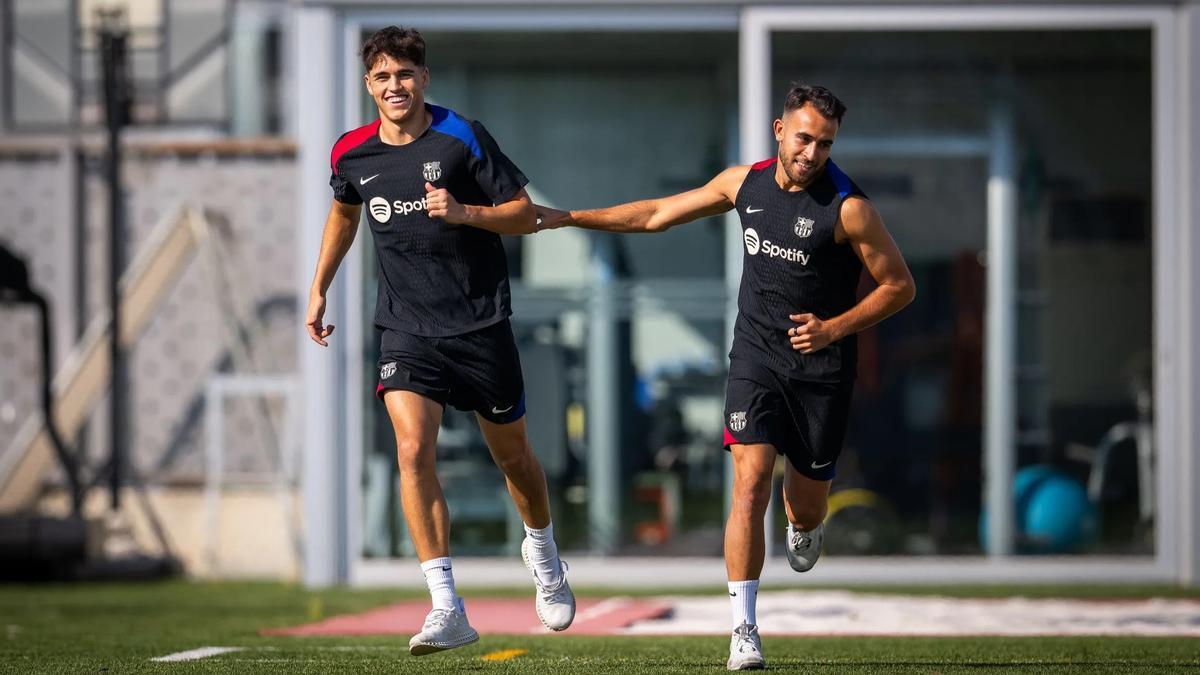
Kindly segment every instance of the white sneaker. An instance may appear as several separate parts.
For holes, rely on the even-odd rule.
[[[411,656],[419,656],[464,646],[478,641],[480,635],[469,625],[464,611],[434,608],[427,616],[420,632],[411,638],[409,644]]]
[[[805,572],[811,569],[816,563],[820,555],[824,531],[823,523],[812,530],[806,532],[796,529],[789,523],[786,536],[786,556],[789,563],[796,572]]]
[[[554,631],[562,631],[569,627],[573,621],[576,609],[576,601],[567,579],[568,567],[566,563],[560,560],[560,579],[555,585],[545,585],[538,576],[529,554],[530,539],[525,537],[521,546],[522,560],[535,580],[536,594],[535,607],[539,618],[544,626]]]
[[[730,649],[730,654],[727,664],[727,669],[731,671],[748,670],[760,670],[765,669],[765,661],[762,653],[761,642],[757,626],[743,622],[732,634]]]

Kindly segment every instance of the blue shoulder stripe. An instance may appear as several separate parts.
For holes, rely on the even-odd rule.
[[[831,159],[827,163],[827,169],[831,178],[832,179],[840,197],[844,199],[855,191],[851,180]]]
[[[476,158],[483,159],[483,153],[470,124],[463,118],[453,111],[442,106],[430,105],[433,117],[432,128],[441,133],[455,137],[464,143]]]

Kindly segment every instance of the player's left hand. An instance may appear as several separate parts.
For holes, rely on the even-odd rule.
[[[821,350],[830,344],[834,339],[827,323],[810,313],[788,315],[790,319],[798,324],[787,331],[793,349],[806,354]]]
[[[465,207],[457,202],[453,196],[444,188],[435,188],[431,183],[425,182],[426,194],[425,198],[427,215],[432,218],[440,218],[451,224],[466,224],[467,216]]]

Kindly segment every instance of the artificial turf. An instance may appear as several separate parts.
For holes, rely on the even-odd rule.
[[[344,589],[311,590],[281,583],[167,583],[0,587],[0,673],[139,673],[143,672],[290,673],[422,673],[461,672],[532,673],[564,672],[603,673],[690,673],[723,671],[729,642],[721,637],[600,637],[561,635],[514,636],[486,635],[475,646],[419,658],[408,656],[405,639],[394,637],[295,638],[259,636],[261,628],[294,625],[337,614],[362,611],[402,599],[425,596],[423,591]],[[763,642],[770,669],[782,672],[837,673],[1142,673],[1200,671],[1200,640],[1182,638],[1082,637],[960,638],[765,637]],[[971,587],[904,589],[961,596],[1117,597],[1194,596],[1194,592],[1168,588],[1036,587]],[[150,658],[205,646],[240,647],[244,650],[191,662],[159,663]],[[529,591],[491,591],[487,595],[528,596]],[[505,650],[512,658],[500,662],[484,658]],[[479,590],[468,592],[470,598],[485,595]]]

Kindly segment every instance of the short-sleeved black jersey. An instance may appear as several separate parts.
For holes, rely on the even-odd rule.
[[[473,226],[449,224],[426,216],[424,183],[447,189],[460,204],[490,206],[510,200],[529,181],[505,155],[480,123],[469,120],[446,108],[427,106],[432,116],[432,126],[416,140],[401,146],[388,145],[379,138],[379,120],[344,134],[332,148],[330,183],[337,201],[349,204],[366,204],[366,216],[373,232],[379,264],[378,302],[375,321],[378,326],[417,335],[442,337],[475,331],[503,320],[511,314],[507,263],[499,236]]]
[[[855,378],[857,361],[856,337],[851,335],[809,355],[792,349],[787,330],[797,324],[788,318],[790,314],[811,313],[823,320],[842,314],[854,305],[862,264],[848,244],[835,242],[835,227],[839,219],[841,205],[848,196],[866,196],[831,160],[807,189],[791,193],[779,187],[774,177],[776,159],[753,164],[737,195],[735,205],[742,224],[745,251],[731,358],[747,358],[791,379],[824,382],[845,382]]]

